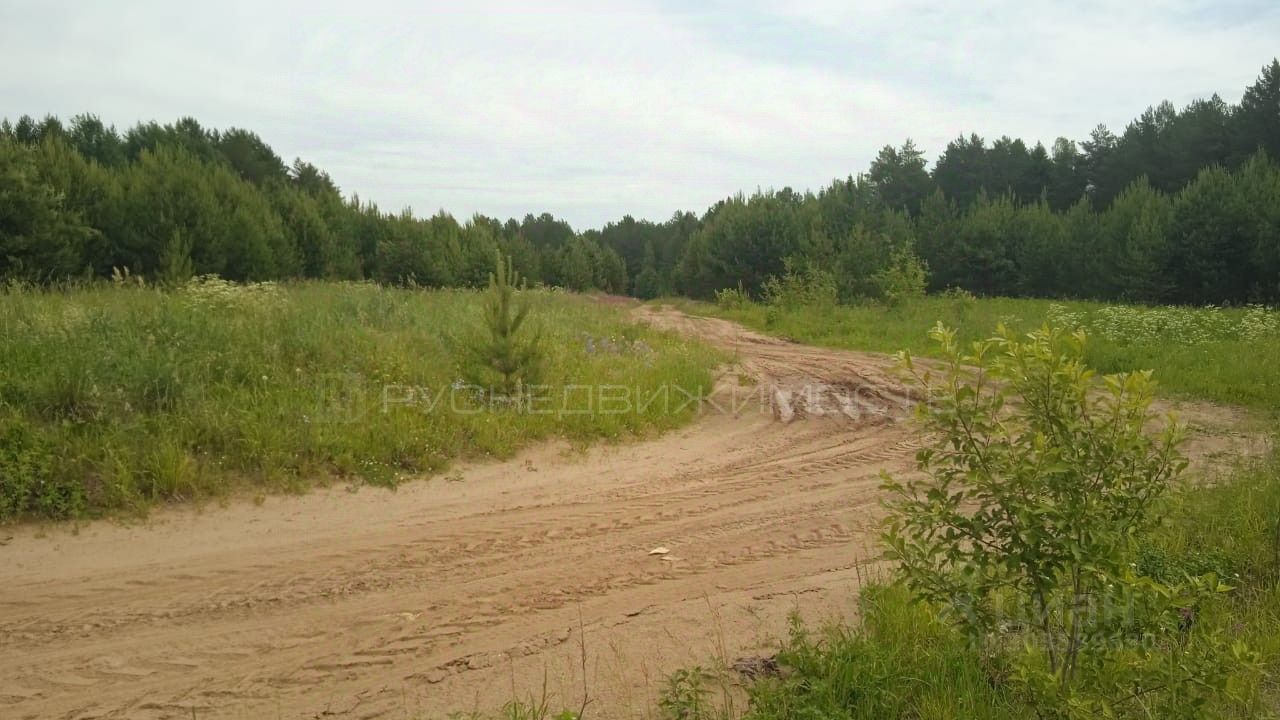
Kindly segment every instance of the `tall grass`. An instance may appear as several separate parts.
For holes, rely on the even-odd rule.
[[[1023,717],[1015,701],[998,682],[998,670],[988,658],[981,657],[967,640],[929,608],[912,601],[909,593],[899,585],[876,584],[865,587],[859,599],[862,620],[856,627],[833,625],[814,631],[793,623],[788,641],[777,659],[787,672],[780,678],[766,680],[751,686],[748,717],[760,720],[791,718],[843,718],[873,720],[888,718],[1007,720]]]
[[[716,356],[710,348],[629,322],[622,311],[566,294],[535,292],[532,322],[541,328],[547,350],[544,397],[536,412],[492,402],[474,389],[456,386],[461,345],[480,324],[480,295],[471,291],[417,291],[358,284],[235,285],[207,279],[170,294],[139,287],[103,286],[48,292],[10,287],[0,297],[0,520],[24,516],[73,517],[115,510],[137,511],[156,501],[200,498],[246,487],[286,491],[336,477],[389,486],[405,477],[439,471],[456,457],[505,456],[532,440],[556,435],[576,441],[619,437],[672,427],[691,417],[695,406],[680,402],[636,404],[628,411],[599,412],[592,391],[573,386],[622,385],[646,393],[671,384],[694,394],[709,387]]]
[[[925,332],[938,320],[958,330],[960,340],[966,343],[986,337],[1000,321],[1016,329],[1030,330],[1046,321],[1085,328],[1090,338],[1086,348],[1086,362],[1103,373],[1152,368],[1166,394],[1241,405],[1275,414],[1280,412],[1280,313],[1262,308],[1168,308],[1004,298],[977,299],[961,294],[931,296],[891,307],[882,305],[780,308],[750,302],[722,305],[684,300],[662,300],[694,313],[722,317],[808,344],[890,353],[906,349],[919,356],[934,352]]]
[[[1221,716],[1233,718],[1271,718],[1280,716],[1280,451],[1247,465],[1219,484],[1186,489],[1176,500],[1167,524],[1144,540],[1139,568],[1155,576],[1213,571],[1226,579],[1235,589],[1202,611],[1198,621],[1248,643],[1261,657],[1265,673],[1258,675],[1244,675],[1232,678],[1233,689],[1241,699],[1220,706]]]

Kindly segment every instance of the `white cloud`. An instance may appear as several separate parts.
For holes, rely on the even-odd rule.
[[[1232,101],[1275,51],[1269,40],[1280,35],[1280,15],[1262,5],[1203,6],[1171,0],[1148,6],[989,2],[939,10],[924,3],[791,1],[697,10],[675,5],[578,3],[469,5],[399,2],[175,5],[161,2],[8,3],[0,12],[0,62],[10,69],[0,81],[6,114],[94,112],[119,125],[191,114],[206,124],[254,128],[288,159],[298,154],[328,170],[342,186],[384,206],[505,216],[549,210],[579,225],[597,225],[627,213],[661,220],[677,209],[701,210],[721,196],[759,186],[817,187],[831,178],[861,171],[880,146],[911,136],[933,155],[962,130],[1050,141],[1059,134],[1080,138],[1099,120],[1117,126],[1165,96],[1179,102],[1216,90]]]

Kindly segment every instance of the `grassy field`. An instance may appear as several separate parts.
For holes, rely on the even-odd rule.
[[[691,313],[728,318],[767,332],[809,344],[890,353],[905,350],[921,356],[934,351],[925,332],[937,321],[957,329],[960,338],[968,342],[990,335],[997,323],[1028,330],[1047,321],[1063,326],[1084,328],[1089,336],[1085,357],[1093,369],[1106,373],[1148,368],[1157,370],[1157,377],[1166,394],[1246,406],[1280,418],[1280,330],[1280,312],[1258,308],[1188,308],[1120,306],[1089,302],[1056,302],[1043,300],[995,298],[978,300],[961,296],[932,296],[897,306],[874,305],[782,309],[752,302],[728,307],[682,299],[660,299]]]
[[[546,354],[541,395],[536,407],[511,408],[488,402],[472,388],[457,386],[460,347],[480,325],[480,293],[467,291],[413,291],[359,284],[233,285],[212,279],[169,293],[142,287],[104,285],[64,291],[0,290],[0,511],[0,521],[25,517],[76,518],[108,511],[140,512],[154,502],[218,496],[237,489],[292,490],[335,478],[390,486],[405,477],[438,472],[458,457],[505,456],[536,438],[561,437],[576,441],[622,437],[671,427],[691,418],[693,407],[675,399],[619,412],[588,412],[602,398],[577,385],[621,385],[645,393],[671,384],[694,392],[710,386],[710,370],[718,359],[710,349],[631,323],[621,310],[575,296],[537,291],[531,321],[541,330]]]

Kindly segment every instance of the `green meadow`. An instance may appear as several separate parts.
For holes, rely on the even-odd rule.
[[[481,328],[481,291],[392,289],[371,284],[311,282],[237,285],[206,278],[169,293],[124,282],[54,290],[11,285],[0,297],[0,476],[0,519],[85,517],[108,512],[140,512],[157,502],[201,499],[243,490],[258,492],[293,491],[331,480],[386,485],[438,472],[458,458],[505,457],[534,440],[556,437],[578,442],[636,436],[669,428],[692,418],[695,404],[680,396],[591,413],[597,386],[625,386],[636,397],[653,397],[666,386],[694,395],[709,387],[717,356],[708,348],[635,324],[618,308],[559,292],[531,291],[533,330],[540,333],[544,356],[538,401],[511,407],[460,381],[465,346]]]

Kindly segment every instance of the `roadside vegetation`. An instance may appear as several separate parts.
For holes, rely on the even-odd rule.
[[[806,344],[889,353],[906,350],[921,356],[937,356],[937,347],[929,341],[926,330],[938,321],[957,330],[958,339],[966,344],[986,337],[998,323],[1026,332],[1046,323],[1067,329],[1084,329],[1088,335],[1084,356],[1090,366],[1102,373],[1154,368],[1160,393],[1177,397],[1203,399],[1252,408],[1264,416],[1280,412],[1280,365],[1273,360],[1280,356],[1280,311],[1259,305],[1233,308],[1124,305],[1095,302],[1002,298],[977,298],[960,290],[918,297],[896,304],[866,302],[854,305],[781,301],[754,302],[729,291],[716,304],[672,297],[658,300],[690,313],[720,317]]]
[[[531,309],[525,322],[538,334],[539,385],[514,402],[499,389],[475,385],[476,364],[488,362],[471,349],[489,334],[482,321],[486,292],[467,290],[422,291],[353,283],[235,284],[212,278],[196,279],[168,292],[121,276],[117,282],[52,290],[9,284],[0,296],[0,519],[87,517],[109,511],[140,512],[155,502],[213,497],[237,490],[283,491],[332,480],[393,486],[403,478],[439,472],[456,458],[503,457],[537,438],[560,437],[575,441],[624,437],[672,427],[691,418],[696,406],[680,394],[644,405],[614,400],[608,412],[591,412],[601,401],[598,391],[568,385],[614,385],[648,397],[670,385],[695,394],[709,388],[716,355],[706,347],[629,322],[622,309],[546,289],[517,292]]]
[[[1280,313],[1263,307],[1225,308],[1152,307],[979,298],[956,292],[898,302],[843,306],[824,301],[821,279],[790,278],[773,283],[790,289],[759,304],[729,289],[714,304],[672,299],[683,310],[723,317],[806,343],[931,357],[945,361],[922,388],[933,401],[920,409],[924,428],[937,441],[920,458],[924,480],[893,479],[886,547],[894,568],[863,588],[857,624],[816,628],[795,624],[776,658],[782,674],[747,685],[746,711],[729,714],[701,679],[691,688],[687,672],[665,698],[676,717],[1027,718],[1265,718],[1280,715],[1280,453],[1248,460],[1192,484],[1178,480],[1177,429],[1161,438],[1137,433],[1153,391],[1253,407],[1261,423],[1275,423],[1280,405]],[[1121,374],[1104,384],[1085,368]],[[1083,387],[1106,388],[1102,397],[1087,402]],[[1011,422],[994,422],[1006,407],[1017,407]],[[983,370],[984,386],[958,364]],[[1084,492],[1089,481],[1109,486]],[[991,338],[997,323],[1009,328]]]
[[[1218,485],[1175,491],[1167,501],[1163,525],[1135,537],[1130,553],[1136,577],[1152,578],[1152,589],[1199,581],[1218,582],[1223,592],[1203,592],[1196,603],[1178,607],[1178,622],[1152,638],[1148,649],[1134,649],[1123,642],[1085,649],[1099,654],[1097,668],[1118,671],[1100,679],[1080,676],[1070,696],[1054,695],[1056,678],[1035,661],[1016,630],[1006,630],[1011,647],[1000,653],[978,645],[953,622],[947,606],[919,601],[904,584],[888,580],[864,586],[859,599],[860,617],[856,624],[813,628],[796,624],[776,659],[785,675],[750,684],[744,717],[758,720],[805,717],[1013,720],[1030,717],[1219,718],[1250,720],[1276,717],[1280,709],[1280,641],[1280,564],[1277,560],[1276,518],[1280,511],[1280,463],[1274,457],[1242,469]],[[725,716],[704,698],[704,718]],[[1181,687],[1163,684],[1180,676],[1185,681]],[[1115,668],[1116,654],[1126,664]]]

